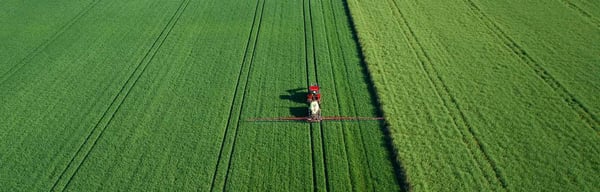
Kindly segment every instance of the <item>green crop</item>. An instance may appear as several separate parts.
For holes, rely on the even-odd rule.
[[[560,1],[540,2],[460,0],[446,1],[415,1],[393,0],[374,2],[350,0],[349,5],[358,29],[358,35],[385,112],[399,156],[398,160],[405,169],[409,186],[416,191],[464,190],[469,191],[509,190],[528,191],[541,189],[567,191],[594,191],[599,189],[598,181],[600,152],[598,143],[599,71],[599,43],[597,5],[586,7],[584,1]]]

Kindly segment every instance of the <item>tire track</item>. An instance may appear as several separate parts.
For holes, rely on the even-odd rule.
[[[593,15],[591,14],[574,3],[571,2],[567,0],[560,0],[563,4],[569,8],[570,8],[582,16],[590,21],[596,27],[600,29],[600,20]]]
[[[237,129],[238,129],[244,102],[252,65],[257,42],[261,24],[265,2],[260,0],[258,0],[256,4],[253,20],[244,53],[233,97],[231,103],[228,120],[221,144],[219,155],[216,163],[215,170],[209,191],[214,191],[218,176],[219,170],[222,165],[221,162],[224,161],[223,153],[225,149],[228,134],[230,129],[233,129],[234,134],[233,143],[229,152],[228,166],[226,170],[223,188],[224,192],[226,189],[226,182],[229,169],[231,165],[231,161],[237,136]],[[234,116],[236,109],[237,111],[237,122],[234,122],[235,118]],[[240,101],[238,97],[241,91],[243,91]],[[232,127],[233,123],[237,125],[236,127]],[[246,69],[245,65],[249,66],[247,70]],[[237,102],[242,102],[238,105],[236,105]],[[245,61],[250,58],[250,62]],[[234,107],[239,106],[239,110]],[[246,76],[246,79],[241,77]]]
[[[474,14],[478,15],[480,20],[487,26],[489,30],[495,34],[499,40],[501,40],[508,49],[524,63],[534,71],[538,76],[541,79],[555,92],[560,96],[563,100],[582,120],[586,125],[596,131],[600,131],[600,120],[593,113],[570,92],[554,77],[544,68],[542,64],[531,57],[525,49],[521,46],[504,31],[500,28],[498,24],[488,16],[471,0],[463,0]]]
[[[307,56],[305,61],[307,72],[307,87],[311,85],[310,74],[313,74],[315,78],[315,82],[317,85],[319,84],[317,59],[315,41],[313,17],[311,0],[303,0],[303,13],[304,25],[305,55]],[[321,148],[323,169],[325,184],[325,188],[327,192],[331,190],[329,183],[329,177],[327,165],[326,147],[325,146],[323,124],[324,123],[320,122],[318,127],[320,134]],[[313,184],[315,192],[318,188],[318,184],[316,176],[317,171],[315,167],[316,161],[317,161],[314,156],[314,140],[313,131],[315,127],[311,122],[310,126],[311,134],[311,149],[313,160]],[[312,52],[312,57],[313,58],[308,58],[309,53],[308,38],[308,24],[310,24],[310,32]],[[306,8],[308,3],[308,12]],[[307,21],[307,11],[308,13],[308,21]],[[312,68],[310,65],[312,59]],[[311,67],[313,72],[309,71]]]
[[[191,0],[183,0],[176,11],[170,19],[159,35],[155,40],[152,45],[138,64],[118,93],[113,99],[111,103],[80,146],[51,188],[50,191],[64,191],[70,183],[97,143],[110,123],[141,76],[145,71],[150,62],[153,60],[161,46],[166,40],[188,5]]]
[[[239,109],[239,113],[237,119],[236,125],[234,129],[233,138],[231,149],[229,153],[230,154],[228,159],[225,176],[224,175],[223,186],[222,191],[226,191],[230,171],[231,167],[239,131],[237,130],[240,126],[243,109],[245,104],[245,100],[248,89],[248,82],[251,76],[255,57],[257,44],[260,36],[260,31],[262,24],[264,9],[267,0],[262,0],[262,6],[260,10],[259,18],[253,45],[251,51],[252,49],[252,53],[248,55],[250,55],[248,65],[248,70],[246,78],[244,82],[244,87],[243,92],[241,97],[241,101]],[[214,191],[214,188],[211,188],[211,191]]]
[[[307,29],[306,24],[307,26],[306,17],[306,4],[305,0],[302,1],[303,11],[303,22],[305,53],[306,77],[307,83],[306,81],[307,86],[311,86],[310,77],[310,73],[311,75],[310,68],[308,54],[308,46]],[[310,136],[311,153],[312,165],[312,171],[313,187],[313,191],[318,191],[318,186],[316,166],[315,151],[314,131],[315,125],[314,127],[312,123],[309,124]],[[321,133],[321,142],[323,137]],[[324,174],[327,174],[326,170]],[[322,148],[324,148],[323,145]]]
[[[0,77],[0,84],[2,84],[20,70],[26,65],[35,57],[39,54],[44,50],[53,42],[76,23],[101,1],[99,0],[95,0],[89,4],[81,11],[77,15],[71,19],[57,31],[48,39],[36,47],[33,51],[28,54],[15,65],[14,65]]]
[[[494,180],[491,180],[487,175],[484,169],[485,165],[482,165],[475,157],[477,154],[469,147],[468,148],[475,161],[479,164],[479,167],[490,184],[496,183],[494,181],[498,181],[503,189],[507,191],[507,185],[506,180],[502,175],[496,164],[485,149],[481,141],[476,135],[473,127],[467,120],[466,116],[460,107],[455,97],[451,93],[448,87],[432,64],[432,60],[421,43],[418,39],[414,31],[408,22],[402,11],[394,0],[389,0],[402,21],[401,28],[405,30],[403,32],[418,59],[422,69],[427,75],[430,82],[435,88],[435,92],[442,102],[448,113],[452,118],[453,123],[456,128],[465,127],[468,133],[465,133],[459,129],[459,131],[462,135],[463,142],[468,146],[473,142],[477,149],[482,155],[486,162],[492,169],[495,175]]]

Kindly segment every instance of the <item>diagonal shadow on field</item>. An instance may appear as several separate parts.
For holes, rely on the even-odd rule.
[[[353,40],[357,43],[355,43],[357,50],[357,55],[360,60],[361,70],[364,75],[364,80],[367,84],[368,91],[370,96],[372,105],[375,106],[376,111],[375,112],[377,116],[384,116],[379,97],[371,75],[368,68],[363,51],[364,50],[361,44],[360,44],[358,35],[354,20],[353,20],[350,8],[348,4],[347,0],[343,1],[344,8],[350,28],[352,35]],[[397,181],[400,186],[401,191],[412,191],[412,187],[406,175],[406,171],[398,157],[398,152],[393,143],[393,139],[387,122],[380,121],[380,127],[383,134],[384,146],[388,151],[390,160],[393,166]]]

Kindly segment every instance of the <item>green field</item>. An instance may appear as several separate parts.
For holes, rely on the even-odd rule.
[[[390,0],[383,2],[349,0],[349,6],[357,28],[360,41],[392,133],[400,162],[404,165],[410,187],[416,191],[464,190],[471,191],[536,191],[540,189],[558,191],[597,191],[600,187],[600,147],[599,130],[600,96],[600,28],[598,24],[598,3],[591,1],[563,1],[525,2],[513,0],[491,1],[468,0],[438,1],[418,1]],[[582,14],[578,7],[589,10]]]
[[[0,168],[0,191],[408,191],[599,191],[600,185],[600,3],[589,0],[556,0],[541,2],[461,0],[441,1],[386,0],[382,1],[345,0],[241,1],[231,0],[109,1],[91,0],[24,1],[9,0],[0,2]],[[385,121],[324,121],[319,123],[255,121],[249,119],[307,115],[306,88],[313,83],[321,85],[323,116],[385,117]]]

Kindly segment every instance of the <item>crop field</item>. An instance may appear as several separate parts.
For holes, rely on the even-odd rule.
[[[465,0],[437,1],[415,1],[401,0],[371,1],[349,0],[348,4],[366,60],[388,123],[398,159],[406,174],[407,188],[417,191],[536,191],[540,190],[563,191],[598,191],[600,187],[600,124],[600,34],[598,1],[574,0],[534,1],[501,0],[497,1]]]
[[[390,0],[376,1],[354,0],[168,0],[85,0],[27,1],[7,0],[0,3],[0,191],[407,191],[600,191],[600,3],[590,0],[554,0],[541,2],[461,0]],[[314,123],[295,121],[256,121],[252,119],[308,116],[307,87],[316,82],[321,87],[323,115],[331,117],[385,117],[385,121],[325,121]]]
[[[251,122],[252,118],[291,116],[307,116],[306,89],[309,84],[318,83],[322,87],[324,115],[373,117],[379,114],[358,45],[353,35],[346,9],[342,1],[318,0],[283,1],[187,0],[81,1],[64,0],[52,2],[36,1],[31,2],[11,1],[3,2],[0,20],[0,55],[0,191],[88,191],[93,190],[116,191],[192,191],[311,191],[394,191],[399,189],[398,164],[393,158],[383,122],[376,121],[307,123],[303,122]]]

